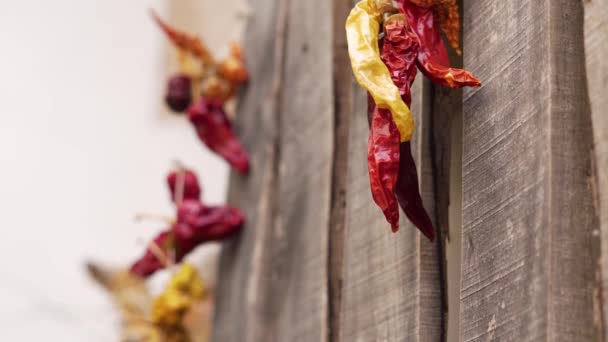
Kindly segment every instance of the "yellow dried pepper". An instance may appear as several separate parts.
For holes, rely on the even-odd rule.
[[[157,325],[163,327],[171,327],[173,328],[181,326],[183,318],[186,312],[194,303],[194,302],[203,298],[205,294],[205,290],[204,285],[193,265],[183,264],[178,272],[174,275],[165,289],[154,301],[152,305],[151,316],[151,321]]]
[[[346,30],[349,53],[354,74],[358,83],[370,93],[379,108],[389,109],[400,134],[400,142],[410,141],[414,128],[414,122],[410,110],[401,97],[399,90],[392,80],[388,69],[380,57],[378,38],[382,17],[383,9],[379,8],[377,0],[361,0],[353,9],[346,20]]]

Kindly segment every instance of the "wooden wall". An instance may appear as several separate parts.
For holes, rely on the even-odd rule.
[[[443,229],[448,226],[449,184],[450,118],[463,117],[462,203],[452,203],[452,209],[462,207],[462,281],[460,285],[460,337],[462,341],[596,341],[602,336],[601,274],[608,280],[608,261],[599,266],[600,234],[607,249],[608,122],[602,112],[608,95],[606,1],[526,0],[466,0],[463,7],[464,66],[480,78],[484,87],[454,94],[431,86],[421,75],[415,83],[412,110],[418,123],[413,143],[425,205]],[[240,102],[236,126],[252,156],[252,173],[247,177],[232,175],[229,202],[246,210],[248,224],[243,234],[223,248],[214,335],[215,341],[446,341],[447,288],[443,238],[433,245],[421,236],[404,218],[401,231],[393,235],[370,195],[366,159],[367,129],[365,95],[354,82],[347,57],[343,23],[353,3],[349,0],[250,0],[254,12],[243,41],[253,80]],[[452,227],[452,234],[460,234],[459,227]]]

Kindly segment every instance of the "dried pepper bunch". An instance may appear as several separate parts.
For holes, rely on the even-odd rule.
[[[185,169],[180,169],[170,173],[167,177],[168,186],[171,192],[171,196],[176,206],[176,218],[172,220],[170,228],[158,234],[148,246],[143,256],[130,267],[132,273],[146,278],[159,270],[164,268],[174,262],[180,262],[192,251],[198,246],[207,242],[224,240],[240,231],[244,223],[244,214],[238,209],[225,206],[209,206],[200,201],[201,189],[197,177],[192,171]]]
[[[232,44],[230,56],[221,61],[216,61],[200,38],[177,30],[171,27],[153,12],[153,17],[170,40],[177,48],[180,71],[169,79],[165,100],[170,109],[178,113],[186,112],[200,140],[213,151],[221,156],[233,167],[242,173],[247,173],[249,168],[249,157],[233,131],[232,126],[224,109],[224,104],[233,97],[239,88],[249,80],[249,74],[244,63],[241,48],[236,44]]]
[[[451,68],[447,51],[440,33],[442,29],[451,45],[459,54],[459,23],[458,8],[455,0],[362,0],[353,8],[346,22],[346,29],[349,53],[354,74],[359,84],[368,91],[368,116],[370,124],[370,134],[368,144],[368,164],[371,189],[374,200],[381,209],[395,232],[399,229],[399,205],[414,225],[432,241],[436,232],[423,205],[419,190],[417,170],[411,152],[410,141],[415,127],[410,110],[411,102],[411,88],[418,69],[435,84],[455,88],[467,86],[480,87],[480,82],[466,70]]]
[[[190,316],[198,314],[197,309],[210,301],[209,292],[198,272],[192,265],[185,263],[174,273],[162,293],[153,298],[144,283],[143,279],[128,272],[118,271],[109,271],[90,263],[88,267],[89,274],[112,295],[123,317],[123,324],[121,341],[172,342],[187,342],[191,341],[206,342],[209,338],[210,313],[203,310],[204,314],[196,319],[196,324],[188,324]]]

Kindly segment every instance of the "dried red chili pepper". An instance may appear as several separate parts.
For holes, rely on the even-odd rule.
[[[436,84],[453,88],[458,88],[466,86],[478,87],[482,84],[470,73],[467,70],[451,68],[446,48],[444,44],[438,24],[432,7],[427,8],[418,6],[414,4],[409,0],[397,0],[398,4],[399,10],[406,15],[410,29],[418,38],[420,42],[420,48],[417,58],[418,66],[425,76],[429,78],[432,82]]]
[[[382,109],[375,107],[371,115],[370,133],[368,143],[368,167],[372,196],[375,202],[382,210],[387,220],[391,225],[393,231],[396,232],[399,228],[399,208],[394,194],[399,168],[399,146],[400,142],[398,129],[393,120],[391,112],[386,109]],[[369,96],[369,102],[374,100]]]
[[[242,228],[244,221],[244,216],[239,209],[223,206],[207,206],[198,201],[192,200],[186,200],[178,207],[177,223],[181,225],[175,236],[188,241],[194,241],[198,244],[210,241],[215,241],[224,239],[236,233]]]
[[[132,265],[131,272],[142,277],[147,277],[167,266],[152,248],[157,248],[166,255],[174,254],[174,262],[180,262],[198,246],[207,242],[224,240],[240,231],[244,223],[244,216],[240,210],[233,208],[220,206],[208,207],[195,200],[184,200],[178,210],[178,220],[169,231],[161,232],[153,241],[154,247],[148,247],[144,255]]]
[[[184,169],[185,170],[181,170],[170,172],[167,177],[167,183],[170,190],[171,195],[171,199],[175,202],[177,202],[177,195],[178,185],[183,181],[183,187],[181,197],[182,200],[191,199],[199,200],[201,195],[201,188],[198,179],[196,175],[193,171]]]
[[[147,277],[159,270],[165,267],[162,260],[155,254],[149,246],[142,257],[131,266],[130,272],[141,277]],[[164,253],[168,255],[171,249],[173,244],[170,231],[163,231],[151,242]]]
[[[175,112],[180,113],[186,110],[192,101],[192,91],[191,78],[186,75],[182,74],[177,74],[169,79],[167,86],[167,93],[165,97],[165,100],[170,109]]]
[[[400,157],[399,174],[395,189],[395,193],[400,206],[408,218],[429,240],[433,241],[435,236],[435,230],[428,213],[424,207],[420,192],[417,168],[411,152],[411,144],[409,140],[400,144]]]
[[[411,88],[416,76],[416,59],[419,49],[419,44],[416,36],[408,29],[406,19],[401,15],[393,15],[385,21],[385,36],[381,45],[381,58],[388,68],[393,81],[400,91],[402,98],[409,108],[411,105]],[[411,143],[407,141],[399,144],[395,159],[398,161],[397,180],[394,186],[394,192],[399,204],[411,222],[430,240],[434,240],[434,228],[428,214],[423,205],[420,194],[416,164],[411,153]],[[370,102],[369,107],[374,108],[373,99],[367,98]],[[398,222],[396,228],[393,224],[393,231],[398,231]]]
[[[248,172],[249,168],[249,159],[248,155],[233,132],[231,124],[226,114],[223,109],[222,102],[218,100],[206,99],[201,99],[199,102],[191,106],[188,110],[188,115],[191,122],[194,126],[201,141],[205,143],[210,149],[219,154],[235,168],[244,174]]]
[[[452,41],[459,36],[453,21],[459,19],[451,13],[457,8],[453,0],[397,0],[398,6],[402,13],[388,17],[384,22],[385,37],[379,42],[380,58],[389,71],[392,82],[398,89],[404,103],[409,107],[411,103],[411,87],[416,76],[417,67],[435,83],[449,87],[480,86],[480,82],[466,71],[449,67],[449,59],[437,25],[445,24],[446,32]],[[368,150],[368,160],[372,193],[375,201],[384,212],[394,231],[398,230],[398,216],[392,208],[394,197],[387,193],[387,189],[393,189],[398,202],[412,223],[430,240],[434,239],[435,230],[428,214],[424,208],[419,188],[417,169],[411,151],[409,138],[403,139],[395,153],[395,144],[385,135],[390,129],[379,130],[374,123],[381,122],[383,127],[391,127],[390,122],[378,109],[371,95],[368,99],[368,116],[371,126]],[[362,0],[347,22],[347,32],[352,35],[349,40],[349,53],[357,55],[371,55],[370,51],[360,53],[359,35],[367,37],[374,34],[360,28],[368,28],[366,17],[359,12],[370,4]],[[385,154],[387,166],[399,162],[397,180],[396,184],[392,182],[396,173],[394,167],[383,169],[378,167],[378,159],[372,152],[385,150],[392,151]],[[449,14],[442,13],[438,20],[433,11],[437,5]],[[353,69],[359,78],[365,73],[353,61]],[[381,68],[376,68],[375,72],[382,72]],[[376,135],[383,139],[373,139]],[[393,12],[389,9],[384,15]],[[370,50],[375,47],[364,46]],[[351,50],[351,41],[354,45]],[[384,133],[379,135],[376,131]]]
[[[219,154],[241,173],[247,173],[249,168],[249,157],[234,134],[223,108],[224,103],[233,97],[241,86],[249,80],[249,73],[245,65],[242,52],[238,44],[232,44],[230,55],[223,60],[216,62],[202,41],[197,36],[182,32],[170,26],[152,12],[153,17],[158,24],[178,50],[178,58],[180,66],[180,75],[170,80],[166,101],[171,109],[178,112],[186,110],[192,123],[195,127],[199,137],[210,149]]]
[[[175,201],[177,205],[176,212],[176,219],[169,230],[162,232],[151,242],[143,256],[132,265],[131,272],[142,277],[146,277],[161,269],[165,268],[168,262],[160,256],[173,256],[173,262],[179,262],[198,246],[207,242],[223,240],[237,233],[242,229],[244,222],[244,215],[239,209],[223,206],[207,206],[199,200],[200,194],[200,189],[196,175],[190,170],[179,170],[171,173],[166,177],[174,200],[181,181],[184,185],[183,197],[181,201]]]

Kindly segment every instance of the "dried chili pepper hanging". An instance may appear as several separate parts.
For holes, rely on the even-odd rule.
[[[213,241],[220,241],[230,237],[237,233],[242,229],[244,222],[244,215],[239,209],[223,206],[208,206],[200,201],[200,187],[196,176],[192,171],[183,169],[169,173],[167,181],[172,198],[176,205],[176,217],[170,228],[162,232],[150,243],[143,256],[132,265],[130,269],[132,273],[143,277],[147,277],[159,270],[165,268],[170,262],[180,262],[199,245]]]
[[[221,156],[233,167],[242,173],[247,173],[249,168],[249,157],[236,136],[223,109],[225,102],[231,99],[240,87],[248,81],[249,75],[244,63],[240,47],[236,44],[232,44],[230,55],[222,61],[216,61],[203,42],[197,37],[180,31],[171,27],[153,12],[152,16],[178,50],[178,59],[180,67],[180,72],[170,78],[165,99],[169,107],[176,112],[187,112],[200,140],[213,151]]]
[[[408,141],[412,135],[414,123],[409,109],[401,98],[399,91],[392,81],[388,70],[380,58],[378,43],[378,34],[382,17],[383,6],[379,5],[373,0],[363,0],[356,5],[351,12],[346,23],[346,30],[349,53],[353,70],[356,78],[360,85],[370,93],[377,105],[381,108],[390,110],[396,125],[399,130],[401,141]]]
[[[391,79],[384,92],[393,94],[396,87],[401,99],[408,109],[411,104],[411,86],[416,76],[416,67],[420,68],[434,83],[451,87],[480,86],[480,82],[465,70],[450,68],[446,50],[437,27],[441,26],[445,30],[451,44],[457,49],[458,35],[458,26],[453,22],[459,20],[452,12],[457,9],[451,0],[397,0],[399,10],[404,14],[397,14],[391,0],[362,0],[353,10],[346,23],[346,27],[353,71],[358,82],[370,92],[368,111],[371,129],[368,150],[368,162],[372,192],[375,201],[383,211],[393,230],[397,230],[393,198],[387,191],[392,190],[399,204],[411,222],[430,240],[434,239],[435,230],[428,214],[424,208],[420,194],[416,165],[411,153],[410,135],[405,138],[401,135],[400,143],[395,153],[395,138],[389,139],[382,135],[383,139],[376,139],[378,129],[374,122],[383,122],[384,127],[391,127],[386,121],[387,116],[380,116],[383,105],[377,99],[372,90],[379,94],[383,93],[369,85],[385,84],[387,74]],[[389,150],[394,152],[384,154],[383,162],[387,165],[398,163],[398,172],[393,168],[379,168],[377,159],[371,152]],[[380,32],[381,23],[385,37],[379,43],[377,37]],[[393,179],[396,177],[396,183],[380,180]],[[379,58],[383,67],[376,65]],[[393,111],[392,120],[396,118]]]

